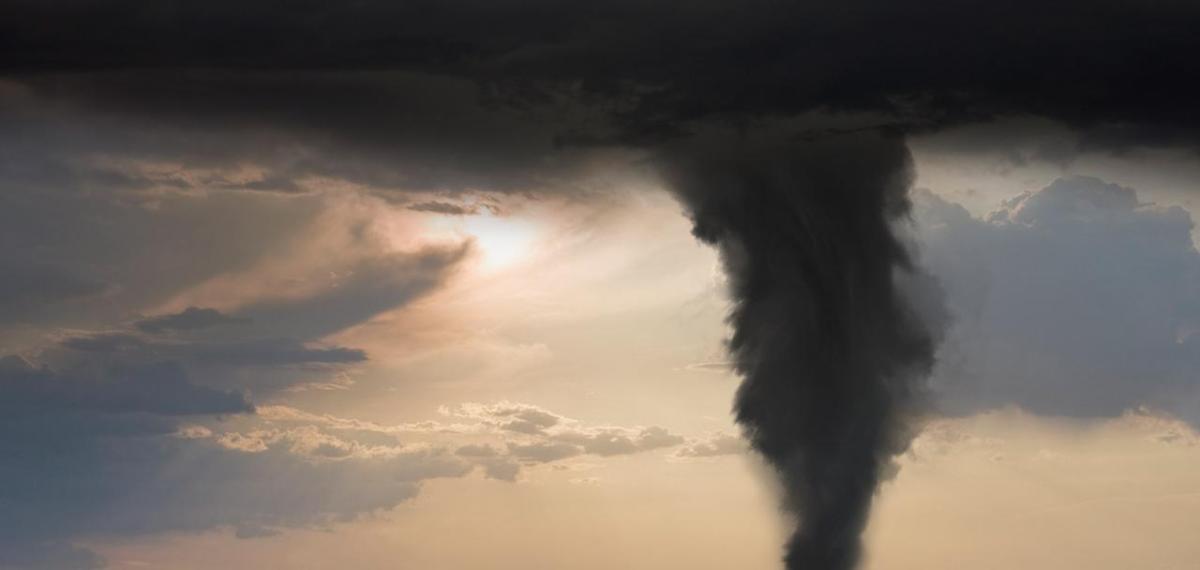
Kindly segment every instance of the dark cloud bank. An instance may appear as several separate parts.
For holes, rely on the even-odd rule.
[[[1196,146],[1200,115],[1200,10],[1194,2],[716,2],[362,2],[44,2],[29,0],[0,5],[0,131],[4,231],[0,317],[14,321],[61,320],[122,275],[111,244],[82,242],[70,227],[36,224],[64,211],[94,225],[99,211],[122,217],[121,193],[139,190],[234,190],[303,195],[316,180],[343,181],[394,193],[410,190],[546,191],[566,188],[631,158],[649,157],[691,211],[697,236],[720,247],[734,288],[732,353],[745,380],[734,409],[754,446],[777,467],[799,526],[785,558],[791,569],[844,570],[854,566],[874,490],[894,454],[906,446],[924,409],[923,376],[932,366],[940,319],[928,319],[928,280],[915,273],[893,229],[907,216],[911,165],[903,137],[962,123],[1034,115],[1064,124],[1096,147]],[[113,431],[147,429],[141,419],[187,412],[232,413],[249,404],[228,393],[193,386],[169,372],[166,381],[213,408],[157,407],[122,391],[89,403],[54,398],[78,381],[32,365],[5,360],[5,387],[29,401],[71,409],[66,426],[118,415]],[[965,239],[997,238],[985,247],[1018,274],[1028,268],[1014,251],[1033,246],[1046,219],[1068,219],[1063,239],[1081,248],[1107,239],[1059,208],[1067,191],[1054,187],[1014,205],[1002,221],[966,221],[949,206],[941,208]],[[4,464],[4,502],[39,497],[37,433],[20,411],[6,418],[6,448],[28,459]],[[1051,400],[1091,411],[1119,406],[1098,396],[1076,400],[1031,380],[1010,394],[975,388],[1035,408]],[[56,471],[120,466],[90,434],[45,440],[88,462]],[[39,509],[25,543],[71,536],[71,509]],[[196,312],[138,324],[141,334],[177,334],[216,320]],[[202,258],[155,282],[144,295],[164,295],[174,277],[213,274],[211,258]],[[236,245],[288,236],[235,223],[219,239]],[[1099,210],[1136,218],[1125,195],[1098,188]],[[1098,303],[1128,311],[1126,288],[1092,289]],[[130,163],[180,163],[204,176],[182,176]],[[306,342],[341,325],[308,320]],[[119,229],[145,241],[154,234],[135,224]],[[234,165],[255,164],[255,176],[234,176]],[[1134,351],[1116,331],[1101,341]],[[1084,321],[1093,305],[1063,306]],[[227,248],[235,262],[260,250]],[[264,304],[261,315],[283,318],[287,311]],[[33,377],[60,387],[32,390]],[[221,354],[257,354],[258,345]],[[531,457],[553,449],[516,448]],[[1000,318],[1002,330],[1027,324]],[[156,387],[168,403],[179,394]],[[371,296],[387,294],[362,283]]]

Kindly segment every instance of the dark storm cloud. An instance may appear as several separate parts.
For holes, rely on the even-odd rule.
[[[607,125],[574,124],[564,134],[581,133],[574,138],[650,141],[688,131],[688,122],[711,118],[745,119],[818,110],[875,112],[885,121],[918,128],[1015,112],[1047,115],[1130,142],[1194,142],[1200,72],[1193,56],[1200,44],[1194,33],[1200,10],[1193,2],[1010,2],[926,0],[906,3],[865,0],[839,3],[721,2],[618,1],[584,5],[559,2],[392,2],[380,0],[334,5],[303,0],[270,3],[214,2],[153,6],[130,0],[103,3],[83,0],[50,4],[28,0],[6,3],[2,10],[4,66],[11,76],[28,78],[59,71],[240,69],[265,85],[252,90],[234,80],[202,87],[174,71],[157,76],[107,74],[110,87],[63,84],[79,98],[118,105],[150,101],[200,115],[217,110],[252,120],[251,108],[264,111],[263,123],[341,121],[347,129],[379,133],[364,117],[390,118],[404,112],[403,92],[387,90],[388,81],[363,75],[361,96],[335,78],[311,77],[309,85],[270,86],[303,70],[399,70],[478,81],[484,101],[530,108],[549,107],[568,99],[603,109]]]
[[[162,188],[256,190],[302,193],[329,179],[384,190],[459,191],[463,190],[518,191],[580,185],[577,175],[586,168],[586,160],[602,154],[592,150],[559,148],[554,141],[560,120],[588,120],[588,112],[549,108],[522,110],[489,103],[483,86],[468,78],[432,75],[406,70],[346,71],[329,70],[257,71],[237,70],[149,70],[14,76],[14,89],[0,91],[0,123],[12,140],[6,152],[13,158],[0,163],[13,173],[9,178],[33,184],[97,188]],[[209,172],[186,177],[148,173],[87,159],[97,156],[175,163]],[[255,177],[233,176],[227,171],[250,163],[260,171]]]

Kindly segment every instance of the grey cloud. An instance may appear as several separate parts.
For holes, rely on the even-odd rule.
[[[173,314],[161,315],[144,319],[136,323],[137,328],[148,333],[157,333],[175,331],[189,331],[223,325],[232,325],[249,324],[249,319],[226,315],[215,309],[209,308],[189,307],[181,312]]]
[[[591,427],[534,405],[506,401],[491,404],[469,403],[442,412],[472,422],[448,424],[436,422],[396,425],[380,425],[348,419],[308,414],[296,409],[277,406],[263,407],[262,416],[273,422],[309,422],[344,434],[350,432],[365,434],[432,433],[484,436],[504,442],[502,448],[489,443],[469,443],[456,448],[453,454],[482,468],[486,477],[506,481],[515,481],[523,463],[531,465],[555,462],[587,454],[605,457],[640,453],[681,444],[685,439],[660,426],[634,428],[613,426]],[[280,438],[281,434],[264,432],[254,438],[239,434],[229,443],[237,448],[267,449],[264,440]]]
[[[637,429],[612,427],[590,428],[581,428],[557,433],[553,435],[554,440],[566,442],[582,447],[585,453],[604,456],[626,455],[680,444],[685,441],[682,437],[671,433],[663,427],[653,426]]]
[[[281,534],[278,529],[271,528],[258,525],[248,524],[235,525],[235,537],[241,539],[267,538]]]
[[[514,482],[520,472],[521,464],[510,456],[503,455],[501,450],[489,445],[480,445],[470,444],[459,447],[454,453],[459,456],[475,462],[482,466],[484,474],[487,478],[503,481]],[[524,450],[525,454],[532,453],[537,456],[539,451]]]
[[[531,435],[546,435],[546,430],[564,422],[566,418],[534,405],[504,401],[492,404],[484,404],[472,403],[464,404],[457,409],[456,415],[478,421],[497,429]]]
[[[439,287],[469,254],[468,246],[431,247],[415,251],[390,251],[362,213],[346,214],[344,220],[335,215],[341,205],[333,195],[284,197],[225,193],[127,195],[119,193],[88,193],[49,188],[37,192],[16,184],[0,171],[0,269],[11,268],[13,278],[0,285],[5,294],[0,303],[0,325],[13,320],[44,327],[100,328],[212,283],[241,278],[245,283],[269,278],[286,300],[266,294],[252,300],[239,315],[214,314],[215,309],[196,308],[175,316],[162,315],[140,322],[140,331],[155,334],[170,330],[204,337],[218,321],[233,325],[233,319],[252,319],[252,326],[223,327],[218,330],[226,337],[287,337],[309,340],[334,332],[406,303]],[[333,258],[321,249],[326,233],[330,242],[341,242],[346,254]],[[286,271],[259,277],[252,271],[282,261],[291,263]],[[35,250],[43,261],[32,265],[21,260]],[[230,283],[225,297],[238,294],[239,283]],[[47,284],[47,280],[67,281],[63,287]]]
[[[59,309],[70,301],[84,299],[100,294],[106,287],[102,282],[85,278],[63,269],[42,263],[0,258],[0,299],[0,324],[12,321],[20,321],[37,317],[39,311],[44,311],[48,308]]]
[[[40,365],[12,355],[0,361],[0,445],[9,459],[0,466],[0,501],[6,514],[0,521],[0,566],[60,568],[103,567],[98,556],[70,543],[81,535],[130,535],[177,530],[192,531],[233,526],[240,535],[281,528],[322,525],[393,506],[414,496],[424,478],[465,475],[473,464],[436,448],[399,448],[376,436],[373,441],[348,440],[297,427],[279,435],[246,434],[214,436],[210,428],[181,423],[235,415],[246,417],[255,411],[247,392],[261,396],[367,358],[361,350],[316,344],[311,339],[271,337],[278,320],[238,327],[235,334],[217,334],[208,328],[233,319],[220,313],[194,310],[132,323],[131,328],[73,333],[39,352]],[[401,287],[411,275],[421,291],[437,285],[447,257],[419,256],[386,258],[380,271],[363,271],[363,279],[381,278],[379,287]],[[400,294],[369,301],[370,309],[338,317],[340,327],[410,299],[413,287]],[[489,469],[493,477],[514,479],[510,461],[497,459]],[[372,294],[351,282],[346,295]],[[46,307],[34,305],[30,314],[44,319]],[[295,330],[314,335],[325,329],[323,325]],[[292,310],[304,312],[303,304],[292,304]]]
[[[282,251],[312,226],[323,206],[319,197],[280,198],[257,195],[128,194],[117,192],[92,192],[55,186],[54,182],[17,180],[0,165],[0,268],[12,268],[12,280],[4,279],[5,293],[0,311],[32,324],[94,328],[125,320],[130,315],[165,302],[186,289],[223,274],[245,270]],[[38,266],[57,269],[38,270],[45,276],[22,285],[28,252],[37,252]],[[67,280],[68,287],[46,284],[55,275]],[[31,289],[35,286],[44,293],[20,293],[13,288]]]
[[[489,478],[504,481],[511,482],[515,481],[520,471],[520,464],[514,461],[504,460],[494,460],[484,463],[485,475]]]
[[[946,412],[962,413],[1014,404],[1036,413],[1085,417],[1115,416],[1141,405],[1152,405],[1200,422],[1187,403],[1196,399],[1200,356],[1200,257],[1192,242],[1193,221],[1184,210],[1140,203],[1134,190],[1090,178],[1064,178],[1039,191],[1019,196],[984,220],[973,218],[962,208],[926,192],[918,195],[916,212],[925,263],[943,284],[953,324],[941,353],[933,382]]]
[[[748,449],[746,441],[736,435],[725,433],[716,433],[706,438],[691,440],[674,452],[674,456],[684,458],[701,458],[740,454],[746,453]]]
[[[45,367],[37,367],[16,356],[7,356],[0,360],[0,408],[15,421],[36,414],[75,413],[180,415],[253,413],[253,407],[242,394],[208,388],[190,382],[182,368],[168,363],[123,367],[111,367],[99,370],[87,368],[57,372]]]
[[[567,443],[555,442],[537,442],[525,444],[508,444],[508,451],[512,456],[522,461],[532,463],[546,463],[569,458],[580,455],[584,452],[579,446]]]
[[[362,350],[341,347],[313,348],[291,339],[262,339],[235,343],[203,343],[190,346],[191,358],[204,363],[223,366],[275,366],[310,363],[329,364],[340,364],[362,362],[368,358]]]
[[[688,364],[684,369],[726,374],[733,370],[733,363],[724,361],[705,361]]]
[[[495,457],[500,454],[497,449],[489,445],[466,445],[456,449],[456,454],[465,457],[480,458]]]
[[[241,313],[255,321],[256,330],[303,338],[319,338],[365,321],[380,313],[406,304],[434,290],[445,282],[470,252],[469,243],[459,246],[426,248],[416,252],[380,253],[350,264],[344,270],[346,274],[319,290],[299,299],[265,299],[244,308]]]
[[[455,216],[472,215],[478,212],[477,208],[462,205],[453,203],[438,201],[427,201],[408,205],[409,210]]]
[[[147,340],[135,334],[119,332],[98,332],[71,336],[62,340],[61,345],[72,350],[103,353],[111,353],[134,350],[145,348],[150,344]]]
[[[66,350],[46,350],[46,356],[78,369],[119,366],[135,368],[166,363],[185,369],[198,381],[204,384],[236,390],[251,390],[261,395],[308,385],[313,375],[330,373],[334,369],[367,361],[367,354],[361,350],[336,346],[320,346],[285,338],[252,338],[224,341],[165,339],[125,332],[98,332],[73,335],[62,340],[60,346]]]
[[[673,434],[665,428],[657,426],[651,426],[640,430],[635,438],[635,442],[640,450],[649,450],[676,445],[681,443],[685,440],[680,436]]]
[[[456,415],[474,420],[502,434],[513,433],[533,437],[530,442],[509,443],[509,453],[521,459],[546,462],[581,454],[611,456],[637,453],[684,443],[683,438],[660,426],[641,427],[635,428],[611,426],[586,426],[577,421],[530,404],[504,401],[492,404],[468,403],[457,408]]]
[[[225,431],[221,422],[193,423],[211,416],[251,411],[221,404],[203,395],[222,393],[199,387],[185,389],[161,370],[183,371],[177,367],[163,367],[152,380],[162,385],[161,392],[142,384],[152,377],[123,375],[94,379],[105,388],[83,393],[69,410],[70,399],[57,392],[48,396],[22,387],[68,381],[66,376],[16,357],[0,358],[0,385],[8,389],[0,395],[0,445],[12,456],[26,459],[0,466],[0,501],[12,516],[0,520],[0,564],[15,560],[18,567],[69,567],[62,560],[77,559],[101,568],[103,560],[69,543],[78,536],[129,536],[160,532],[232,528],[235,536],[250,538],[269,535],[290,528],[324,526],[398,504],[417,495],[421,481],[439,477],[461,477],[478,468],[488,479],[515,482],[524,466],[550,463],[586,454],[606,455],[651,450],[683,441],[663,428],[588,427],[535,406],[510,402],[464,405],[462,417],[475,419],[476,425],[444,426],[435,423],[388,426],[274,406],[264,408],[262,416],[243,416],[238,423],[241,429]],[[395,433],[456,433],[464,437],[500,437],[505,445],[469,443],[450,450],[423,444],[398,445]],[[546,434],[523,434],[502,427],[516,416],[550,425]],[[89,379],[71,379],[64,389],[79,390]],[[141,388],[147,394],[122,400],[115,396]],[[129,382],[128,388],[116,388],[115,382]],[[33,383],[22,376],[40,375]],[[578,445],[557,438],[578,439]]]
[[[512,415],[513,419],[505,420],[500,427],[505,430],[530,434],[543,434],[546,429],[557,424],[559,420],[558,416],[539,410],[521,410]]]
[[[0,469],[0,501],[6,513],[0,520],[0,566],[60,568],[101,567],[104,561],[69,542],[80,535],[124,536],[167,531],[196,531],[233,525],[243,537],[261,530],[324,525],[353,518],[361,513],[390,508],[414,496],[425,478],[464,476],[472,466],[444,450],[419,446],[409,447],[369,445],[334,437],[307,425],[284,431],[247,432],[235,438],[180,423],[183,418],[251,412],[242,398],[188,384],[175,369],[160,368],[94,377],[74,377],[40,368],[14,356],[0,360],[0,445],[8,458]]]
[[[106,567],[106,561],[95,552],[63,542],[50,540],[20,545],[16,548],[8,548],[0,549],[0,568],[7,570],[92,570]],[[0,541],[0,547],[4,542]]]

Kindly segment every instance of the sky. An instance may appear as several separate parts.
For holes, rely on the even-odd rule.
[[[802,568],[808,570],[1193,568],[1200,558],[1191,523],[1200,517],[1200,258],[1199,69],[1188,56],[1199,14],[1185,3],[1047,7],[1019,34],[1034,6],[922,2],[917,10],[864,1],[847,10],[767,2],[617,3],[360,3],[346,8],[305,1],[146,5],[77,1],[54,5],[17,0],[0,7],[0,456],[0,569],[412,568],[425,570]]]

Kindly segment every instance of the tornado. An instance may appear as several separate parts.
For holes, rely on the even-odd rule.
[[[914,269],[908,251],[896,231],[908,214],[908,191],[913,178],[912,160],[901,136],[860,133],[808,139],[784,136],[761,141],[735,137],[675,152],[663,160],[666,182],[691,214],[694,236],[718,248],[729,281],[732,304],[728,349],[741,382],[734,405],[734,415],[752,446],[777,472],[783,492],[783,506],[796,523],[783,559],[788,570],[848,570],[857,566],[862,554],[861,538],[878,484],[894,467],[894,457],[906,449],[919,426],[923,400],[923,380],[932,368],[935,336],[913,309],[900,285]]]

